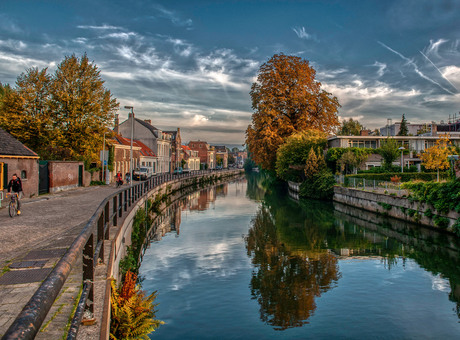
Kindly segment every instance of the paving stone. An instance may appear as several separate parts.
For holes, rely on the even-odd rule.
[[[34,267],[41,268],[48,262],[45,260],[41,260],[43,261],[27,261],[15,262],[10,265],[9,264],[9,268],[14,269],[31,268]]]

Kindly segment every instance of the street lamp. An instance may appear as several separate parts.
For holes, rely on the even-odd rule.
[[[124,106],[125,109],[130,109],[131,111],[131,134],[130,153],[130,186],[132,186],[133,182],[133,149],[134,129],[134,117],[133,106]]]
[[[397,148],[400,150],[401,150],[401,171],[403,174],[403,150],[405,150],[405,148],[401,146],[402,147]]]

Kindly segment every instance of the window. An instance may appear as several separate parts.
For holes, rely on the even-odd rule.
[[[27,174],[26,170],[22,170],[21,173],[21,179],[27,179]]]

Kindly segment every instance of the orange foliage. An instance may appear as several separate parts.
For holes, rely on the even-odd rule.
[[[260,67],[257,82],[253,83],[250,94],[252,99],[252,107],[254,111],[252,118],[252,124],[246,129],[246,143],[254,161],[265,169],[273,170],[275,168],[276,152],[280,145],[284,143],[288,137],[297,132],[311,129],[315,129],[328,133],[332,132],[340,125],[337,115],[337,111],[340,106],[336,97],[321,89],[321,83],[315,80],[316,72],[310,65],[308,61],[295,56],[288,56],[282,54],[274,56]]]

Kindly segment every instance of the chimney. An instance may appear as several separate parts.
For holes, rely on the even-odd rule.
[[[115,114],[114,128],[114,132],[117,134],[119,134],[119,115],[117,114]]]
[[[143,121],[151,125],[151,120],[150,119],[146,119]]]

